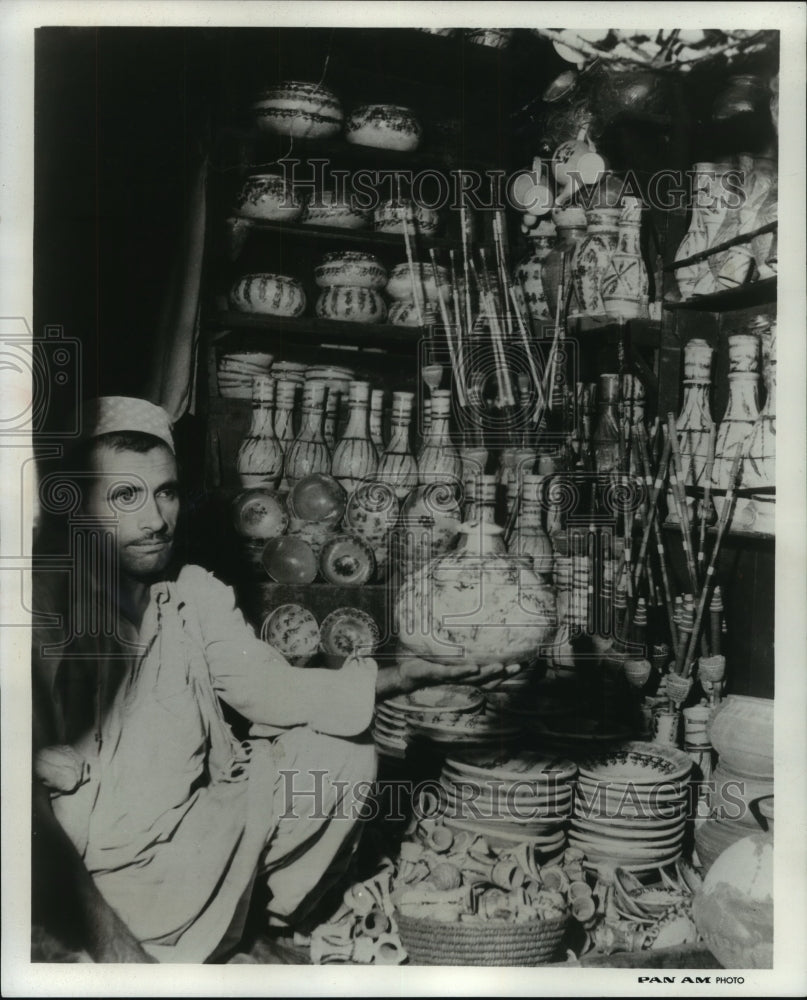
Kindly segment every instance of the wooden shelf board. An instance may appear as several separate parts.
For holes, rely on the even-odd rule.
[[[403,233],[384,233],[368,229],[346,229],[322,226],[291,224],[232,216],[228,221],[238,223],[243,222],[248,224],[250,233],[267,236],[273,235],[280,239],[314,242],[325,242],[345,244],[359,244],[363,249],[369,245],[386,249],[399,251],[402,260],[406,254]],[[461,249],[461,242],[444,237],[419,235],[413,239],[416,246],[421,244],[428,248],[443,249]],[[478,243],[474,245],[492,249],[492,244]]]
[[[637,319],[627,320],[622,324],[610,317],[586,316],[568,320],[567,325],[567,336],[572,338],[601,339],[607,343],[618,343],[623,332],[627,334],[633,344],[640,346],[659,347],[661,335],[661,321],[646,319]]]
[[[308,317],[285,317],[267,316],[229,311],[217,314],[215,324],[221,332],[213,338],[216,344],[235,349],[242,344],[254,344],[262,336],[316,346],[333,345],[333,349],[342,351],[363,347],[365,353],[409,355],[417,354],[419,343],[428,337],[427,329],[400,327],[389,324],[362,324]]]
[[[720,312],[773,303],[777,297],[777,277],[773,276],[735,289],[730,289],[681,301],[665,301],[664,308],[670,310],[686,310]]]

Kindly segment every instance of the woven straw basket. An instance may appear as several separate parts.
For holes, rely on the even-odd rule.
[[[395,914],[401,940],[413,965],[506,966],[530,967],[549,962],[555,957],[568,922],[568,917],[517,923],[493,920],[477,923],[449,923],[427,919],[419,919]]]

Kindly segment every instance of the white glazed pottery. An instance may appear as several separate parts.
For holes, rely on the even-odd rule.
[[[322,263],[314,269],[314,275],[317,286],[321,288],[327,288],[335,286],[348,286],[368,288],[378,290],[384,288],[387,281],[387,272],[376,256],[370,253],[358,251],[325,254]]]
[[[240,311],[278,316],[293,317],[299,316],[305,311],[306,299],[301,283],[294,278],[284,275],[268,273],[246,275],[237,281],[231,289],[230,296],[233,307]]]
[[[383,323],[386,318],[386,306],[379,293],[371,288],[347,286],[334,286],[323,290],[317,301],[316,313],[319,318],[340,320],[358,323]]]
[[[314,139],[333,137],[341,131],[344,117],[342,107],[334,94],[320,84],[301,81],[286,81],[268,89],[254,102],[252,108],[256,123],[260,129],[296,138]]]
[[[257,174],[249,176],[245,181],[236,201],[236,209],[239,217],[276,222],[292,222],[298,219],[302,212],[302,202],[295,194],[291,185],[279,174]]]
[[[371,104],[359,107],[350,113],[345,123],[345,138],[350,143],[366,146],[407,152],[417,149],[421,142],[423,130],[412,109],[397,105]]]

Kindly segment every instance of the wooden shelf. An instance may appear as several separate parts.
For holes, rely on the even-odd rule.
[[[741,234],[707,249],[683,259],[672,262],[664,267],[664,271],[669,272],[704,261],[735,246],[750,242],[756,237],[778,230],[778,221],[774,221],[749,232]]]
[[[456,153],[443,145],[437,146],[425,144],[412,151],[403,151],[352,143],[339,136],[332,138],[292,139],[288,136],[261,129],[248,123],[228,125],[219,133],[219,141],[225,149],[230,145],[251,147],[260,162],[243,165],[249,172],[272,161],[273,169],[282,168],[282,160],[297,161],[300,179],[311,180],[312,172],[305,162],[314,159],[326,160],[328,164],[353,165],[378,171],[393,171],[403,169],[426,170],[494,170],[501,165],[468,148],[460,134],[456,140]]]
[[[215,344],[231,350],[260,343],[265,344],[270,340],[281,343],[285,341],[304,345],[323,346],[342,351],[363,348],[365,353],[413,356],[417,354],[419,344],[428,337],[428,329],[401,327],[390,324],[363,324],[334,320],[325,320],[312,317],[277,317],[228,311],[217,314],[215,323],[221,332],[214,337]]]
[[[402,261],[405,260],[405,246],[403,234],[378,232],[370,228],[353,230],[333,227],[282,223],[232,216],[227,221],[228,228],[235,224],[243,224],[248,227],[243,236],[253,234],[265,236],[273,236],[280,240],[288,240],[335,244],[356,245],[364,249],[371,247],[386,251],[395,251]],[[418,235],[412,239],[416,250],[420,244],[428,248],[461,250],[460,241],[438,236]],[[474,244],[491,250],[491,244],[478,243]]]
[[[621,323],[611,317],[585,316],[567,320],[567,337],[583,339],[587,341],[600,340],[609,344],[619,343],[623,335],[627,336],[634,345],[656,348],[660,345],[661,325],[660,321],[645,319],[632,319]]]
[[[665,301],[664,308],[670,310],[685,310],[721,312],[774,303],[777,298],[777,277],[773,276],[735,289],[730,289],[681,301]]]

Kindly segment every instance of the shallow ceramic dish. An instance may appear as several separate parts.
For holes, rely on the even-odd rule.
[[[306,304],[306,298],[301,284],[294,277],[270,273],[247,274],[233,285],[230,295],[231,303],[238,311],[278,316],[295,317],[303,314]]]
[[[669,840],[674,840],[683,835],[686,825],[686,817],[681,817],[671,826],[663,825],[656,828],[651,825],[633,829],[624,826],[614,827],[606,820],[598,821],[585,821],[573,816],[571,822],[571,829],[577,832],[581,837],[606,841],[633,841],[643,844],[655,844]]]
[[[359,107],[350,113],[345,122],[345,137],[347,142],[359,145],[408,152],[417,149],[422,139],[423,130],[412,109],[398,105],[373,104]]]
[[[299,219],[303,208],[301,200],[281,174],[254,174],[246,179],[236,201],[236,210],[239,217],[244,218],[276,222],[292,222]]]
[[[444,821],[445,825],[451,828],[483,836],[491,847],[508,848],[521,843],[527,843],[535,846],[536,850],[544,854],[561,850],[566,846],[566,835],[562,830],[553,837],[532,836],[521,833],[513,833],[502,831],[457,819],[447,818]]]
[[[322,649],[328,656],[343,658],[355,653],[360,656],[372,656],[380,640],[380,630],[373,618],[362,610],[350,607],[342,607],[334,610],[322,621],[320,628]]]
[[[261,628],[261,639],[271,645],[294,665],[301,666],[307,664],[317,651],[320,643],[320,630],[315,618],[310,610],[299,604],[285,604],[275,609],[265,618]]]
[[[533,781],[543,782],[548,781],[556,782],[568,780],[576,776],[577,766],[569,760],[535,753],[523,753],[515,756],[501,755],[490,760],[484,758],[461,760],[450,758],[446,759],[446,766],[461,774],[475,775],[482,778],[499,777],[512,782]]]
[[[667,747],[662,744],[634,741],[621,748],[581,761],[579,767],[581,777],[596,781],[603,780],[613,782],[641,784],[655,784],[662,781],[675,781],[685,778],[691,771],[694,762],[688,755],[673,747]]]
[[[457,711],[470,711],[483,707],[484,695],[472,687],[453,684],[433,685],[404,695],[397,696],[382,703],[391,708],[404,712],[415,711],[424,712]]]

